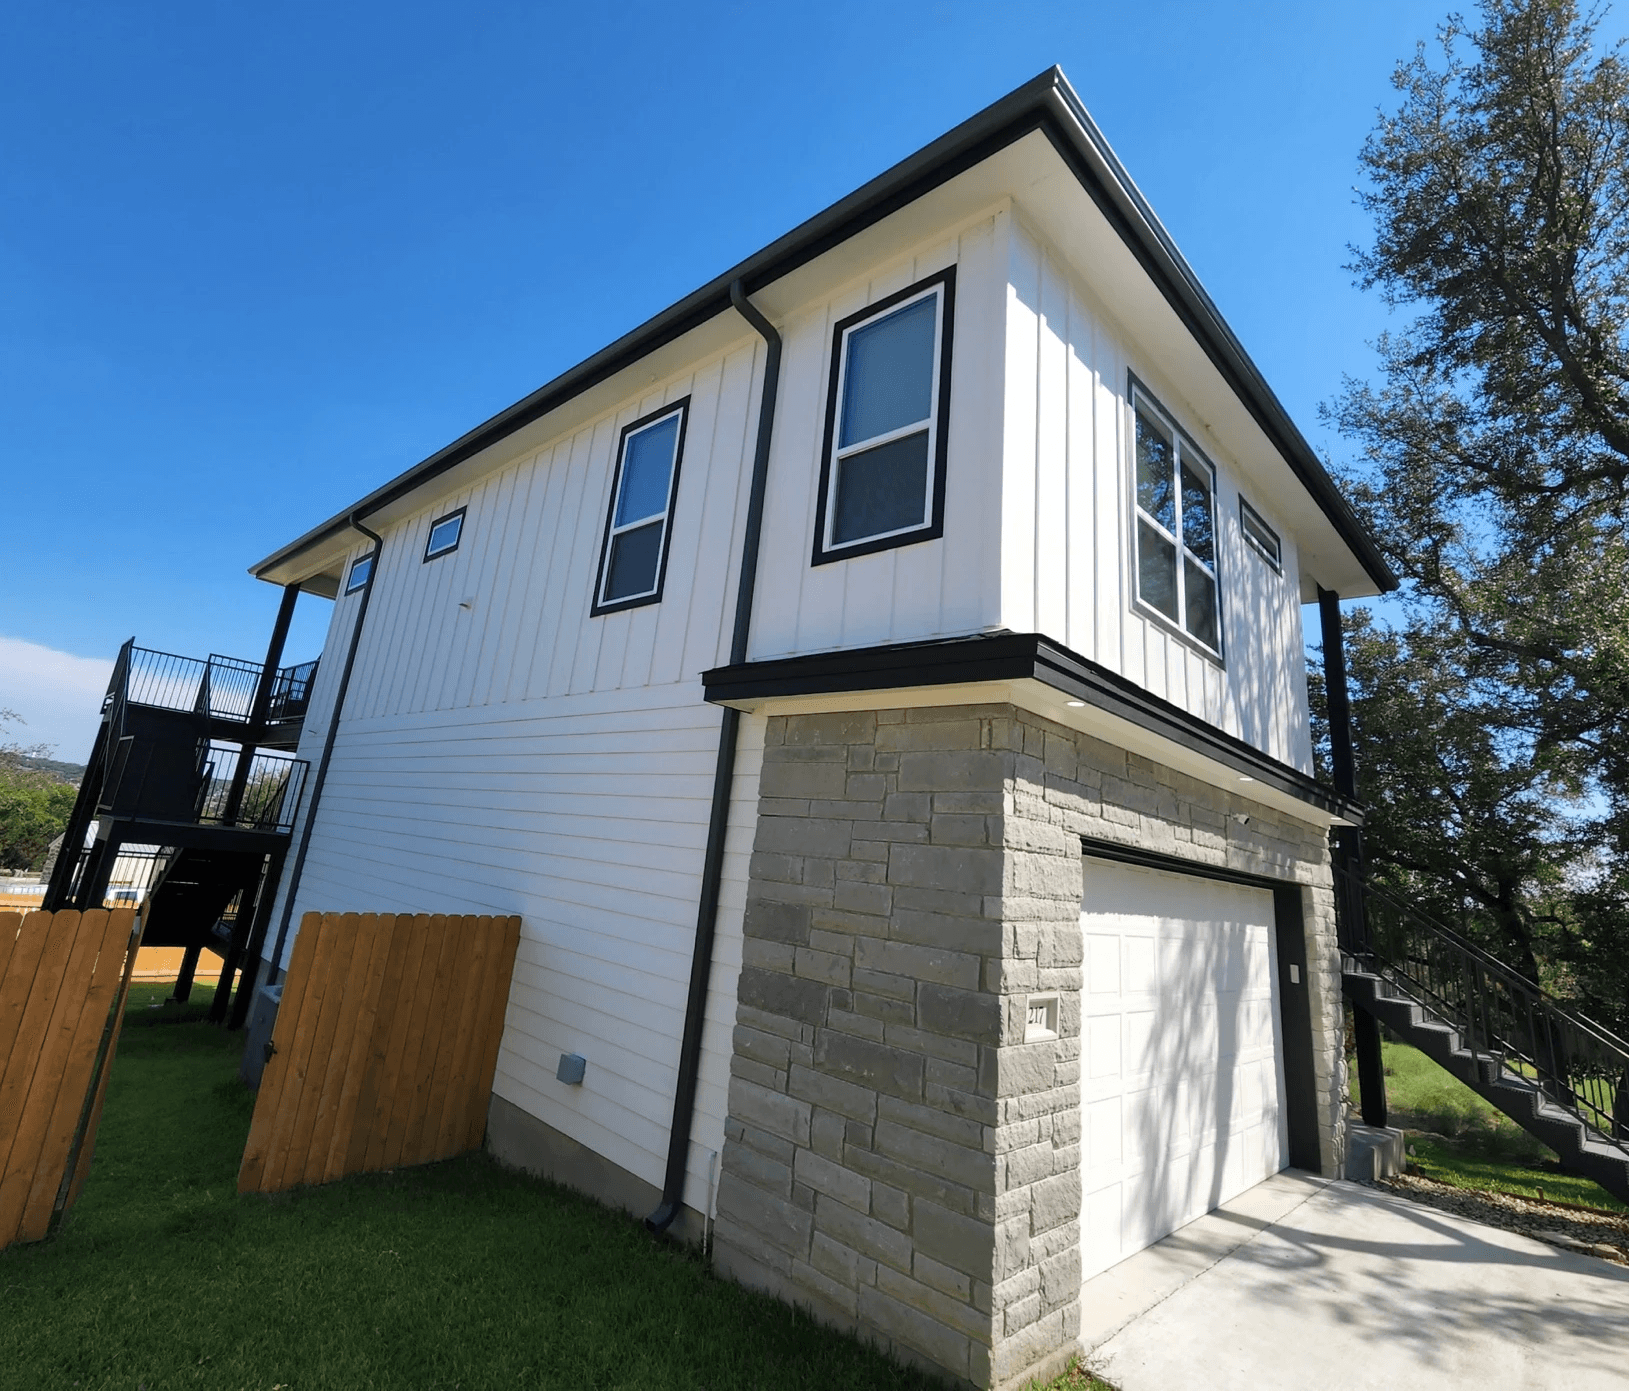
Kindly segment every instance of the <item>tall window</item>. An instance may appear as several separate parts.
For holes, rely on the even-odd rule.
[[[954,267],[841,321],[835,331],[813,562],[818,564],[942,535]]]
[[[689,397],[627,426],[621,436],[593,613],[598,614],[659,601],[665,572],[672,505],[676,490]]]
[[[1135,399],[1137,597],[1215,653],[1221,650],[1215,534],[1214,471],[1206,458],[1140,393]]]

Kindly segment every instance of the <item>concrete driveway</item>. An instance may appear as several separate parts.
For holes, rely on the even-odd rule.
[[[1088,1366],[1123,1391],[1337,1391],[1341,1388],[1465,1388],[1480,1391],[1629,1389],[1629,1269],[1411,1203],[1382,1190],[1285,1172],[1090,1281],[1083,1290],[1083,1338]]]

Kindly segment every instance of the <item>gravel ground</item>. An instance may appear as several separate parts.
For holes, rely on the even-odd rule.
[[[1492,1226],[1516,1232],[1570,1251],[1587,1253],[1629,1267],[1629,1216],[1580,1210],[1543,1201],[1499,1193],[1462,1189],[1412,1173],[1379,1181],[1379,1185],[1411,1200]]]

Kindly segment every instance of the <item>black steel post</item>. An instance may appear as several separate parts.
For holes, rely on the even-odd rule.
[[[1332,778],[1336,791],[1349,798],[1356,798],[1355,771],[1352,742],[1350,707],[1338,593],[1319,587],[1318,596],[1322,634],[1323,658],[1331,748]]]
[[[184,949],[180,971],[170,998],[174,1003],[183,1004],[188,1001],[201,951],[201,945],[196,943]]]
[[[255,988],[260,959],[268,931],[286,851],[278,850],[271,853],[268,859],[242,959],[242,973],[227,1021],[227,1029],[236,1031],[244,1026]]]
[[[259,736],[264,734],[277,673],[300,588],[298,582],[284,587],[279,608],[251,705],[245,740],[241,746],[221,816],[222,824],[233,825],[239,814]]]
[[[1365,1125],[1384,1129],[1389,1123],[1379,1021],[1362,1007],[1353,1005],[1354,1027],[1361,1096],[1361,1113]]]

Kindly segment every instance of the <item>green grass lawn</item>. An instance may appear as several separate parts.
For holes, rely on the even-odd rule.
[[[235,1076],[243,1036],[180,1020],[178,1007],[160,1004],[168,986],[134,987],[88,1183],[66,1227],[53,1241],[0,1252],[0,1388],[68,1388],[161,1391],[184,1387],[294,1391],[432,1388],[694,1388],[698,1391],[926,1387],[939,1385],[777,1303],[712,1277],[699,1256],[648,1236],[636,1221],[553,1186],[504,1170],[482,1154],[270,1197],[238,1197],[234,1184],[254,1100]],[[1055,1391],[1088,1391],[1079,1375],[1054,1382]],[[211,997],[204,986],[183,1013],[196,1017]]]
[[[1588,1178],[1559,1172],[1556,1154],[1417,1049],[1402,1042],[1382,1043],[1388,1105],[1392,1125],[1441,1134],[1442,1141],[1411,1137],[1412,1160],[1427,1177],[1459,1187],[1516,1194],[1553,1200],[1616,1211],[1625,1210],[1625,1205]],[[1354,1104],[1362,1102],[1355,1059],[1348,1059]]]

